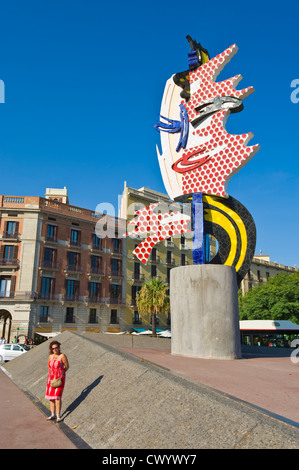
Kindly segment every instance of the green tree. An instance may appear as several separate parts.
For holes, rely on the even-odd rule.
[[[152,326],[152,336],[156,336],[156,321],[158,313],[164,311],[169,310],[169,297],[167,293],[168,284],[164,283],[160,280],[156,278],[153,278],[149,281],[144,283],[141,289],[137,294],[136,299],[136,303],[138,310],[141,315],[147,315],[151,318]]]
[[[239,299],[239,308],[240,320],[251,320],[255,319],[260,320],[270,319],[275,320],[289,320],[296,324],[299,324],[299,272],[291,274],[283,272],[271,278],[270,277],[267,283],[254,288],[248,292],[245,296]]]

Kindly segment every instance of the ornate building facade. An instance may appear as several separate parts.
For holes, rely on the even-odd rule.
[[[0,213],[1,217],[0,238],[0,336],[5,336],[7,340],[12,340],[14,336],[33,337],[35,333],[46,334],[67,330],[119,331],[124,329],[125,300],[123,265],[124,254],[126,250],[126,240],[115,237],[99,238],[96,233],[97,222],[117,232],[118,219],[69,204],[66,190],[55,190],[48,188],[45,198],[37,197],[0,196]]]

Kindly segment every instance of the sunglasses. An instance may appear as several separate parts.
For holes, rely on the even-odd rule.
[[[57,349],[59,349],[58,345],[57,347],[52,347],[52,350]]]

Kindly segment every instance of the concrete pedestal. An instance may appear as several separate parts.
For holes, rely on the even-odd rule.
[[[236,272],[234,267],[209,264],[211,265],[202,265],[184,266],[172,269],[170,275],[170,286],[171,330],[172,334],[171,347],[171,354],[190,357],[221,359],[241,359],[241,350],[239,324],[239,316]]]

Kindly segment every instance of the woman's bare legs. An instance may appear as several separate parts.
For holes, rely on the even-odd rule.
[[[55,401],[57,400],[50,400],[50,406],[51,416],[48,418],[46,419],[50,420],[54,418],[55,416]]]
[[[60,417],[61,405],[61,399],[57,399],[56,401],[55,399],[56,411],[56,416],[59,417]]]

